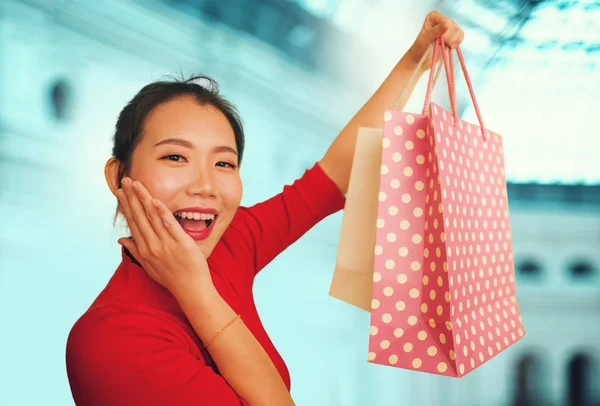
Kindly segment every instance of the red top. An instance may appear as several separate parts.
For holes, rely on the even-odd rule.
[[[72,393],[76,404],[85,406],[100,405],[147,405],[247,405],[219,374],[215,364],[195,333],[174,297],[170,292],[152,280],[127,252],[123,252],[123,260],[103,291],[73,327],[68,338],[66,353],[67,372]],[[249,208],[240,207],[230,225],[208,259],[212,279],[218,292],[243,319],[246,325],[267,352],[290,391],[290,377],[286,366],[264,329],[257,312],[252,293],[253,280],[260,270],[323,218],[343,208],[344,197],[336,185],[317,164],[292,185],[284,187],[283,192],[266,201]]]

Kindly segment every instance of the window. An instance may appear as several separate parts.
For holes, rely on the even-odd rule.
[[[568,372],[567,376],[568,382],[568,391],[567,395],[568,399],[568,404],[571,406],[596,406],[593,402],[592,396],[593,366],[590,358],[588,355],[579,353],[575,355],[568,364]]]
[[[573,278],[588,278],[592,277],[596,274],[596,270],[591,261],[583,259],[578,259],[573,261],[572,261],[568,267],[568,271]]]
[[[517,363],[515,377],[515,396],[513,406],[536,406],[543,405],[543,370],[540,359],[537,355],[529,353],[522,356]]]
[[[56,121],[63,121],[67,120],[70,112],[71,102],[71,87],[68,81],[61,78],[53,82],[50,87],[49,94],[51,114]]]
[[[525,278],[538,279],[542,278],[542,267],[540,263],[536,259],[532,258],[525,258],[517,262],[516,268],[519,276],[521,276]]]

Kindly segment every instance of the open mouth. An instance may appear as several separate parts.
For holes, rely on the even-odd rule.
[[[178,211],[173,214],[177,220],[184,229],[192,231],[201,231],[207,229],[212,225],[215,220],[217,216],[216,214],[208,213],[189,212],[183,211]]]

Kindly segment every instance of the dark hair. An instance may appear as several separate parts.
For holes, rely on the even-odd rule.
[[[144,124],[146,118],[153,109],[163,103],[178,97],[193,97],[201,106],[210,105],[222,112],[229,122],[233,130],[238,154],[238,166],[241,166],[245,141],[243,127],[238,111],[228,100],[219,94],[218,82],[206,76],[193,76],[187,79],[181,79],[173,78],[169,81],[158,81],[147,85],[141,89],[121,111],[117,120],[113,143],[112,155],[119,161],[118,184],[120,189],[122,178],[127,175],[130,169],[132,154],[135,148],[140,142]]]

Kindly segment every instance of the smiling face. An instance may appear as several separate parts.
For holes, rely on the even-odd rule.
[[[135,180],[141,181],[153,197],[164,203],[174,214],[188,235],[193,238],[208,257],[227,228],[240,205],[242,190],[234,132],[229,122],[222,112],[211,105],[200,105],[193,97],[179,97],[156,106],[145,119],[140,141],[132,153],[130,171],[126,175]]]

